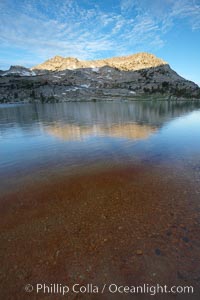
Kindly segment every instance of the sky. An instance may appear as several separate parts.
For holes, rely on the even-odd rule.
[[[0,69],[8,69],[10,65],[22,65],[26,67],[31,67],[56,55],[67,57],[76,57],[80,59],[99,59],[132,54],[140,52],[148,52],[152,53],[168,62],[172,68],[182,76],[200,85],[200,0],[103,0],[99,1],[91,0],[0,0]]]

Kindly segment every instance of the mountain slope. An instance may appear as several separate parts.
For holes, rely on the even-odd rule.
[[[117,100],[124,100],[128,99],[133,100],[141,96],[147,95],[149,99],[156,96],[173,99],[200,99],[200,88],[194,83],[183,78],[170,68],[169,64],[151,54],[145,53],[140,53],[129,56],[117,57],[103,60],[87,61],[81,61],[75,58],[64,58],[57,56],[47,61],[42,64],[29,69],[22,67],[11,67],[9,71],[0,72],[0,102],[21,101],[35,102],[38,101],[44,102],[65,101]]]

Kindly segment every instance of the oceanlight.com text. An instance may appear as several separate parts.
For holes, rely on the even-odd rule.
[[[149,284],[136,285],[138,286],[133,285],[127,286],[114,283],[107,284],[97,285],[90,283],[83,285],[76,283],[71,286],[59,283],[53,283],[49,284],[43,283],[38,283],[34,285],[28,283],[25,287],[25,291],[28,293],[45,294],[49,294],[60,295],[64,296],[70,293],[79,294],[101,294],[105,293],[116,294],[147,294],[153,296],[160,294],[175,294],[173,295],[182,294],[193,294],[194,290],[193,286],[170,286],[157,284],[153,285]]]

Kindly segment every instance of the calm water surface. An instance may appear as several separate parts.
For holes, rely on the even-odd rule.
[[[65,172],[80,171],[82,167],[91,168],[103,167],[110,168],[118,164],[149,163],[158,165],[162,164],[185,168],[189,166],[196,169],[200,168],[200,107],[199,103],[169,102],[136,102],[116,103],[112,102],[90,103],[82,103],[7,105],[0,105],[0,175],[2,188],[7,184],[11,177],[16,178],[16,175],[26,176],[38,171],[42,177],[47,169],[49,174],[53,174],[61,170]]]
[[[1,268],[2,299],[28,299],[23,287],[28,283],[45,282],[63,282],[71,287],[75,283],[86,284],[93,283],[100,287],[104,283],[115,283],[126,286],[149,284],[161,284],[169,286],[194,286],[195,295],[182,294],[160,295],[155,299],[178,300],[200,299],[200,202],[200,107],[197,103],[153,102],[101,102],[97,103],[75,103],[35,105],[0,105],[0,217],[1,237],[0,257],[2,257]],[[118,294],[113,299],[135,299],[134,295]],[[142,300],[152,299],[153,297],[145,294],[138,298]],[[79,299],[94,299],[93,295],[84,295]],[[111,299],[108,293],[97,299]],[[47,295],[52,299],[62,299],[54,295]],[[80,297],[74,294],[71,300]]]

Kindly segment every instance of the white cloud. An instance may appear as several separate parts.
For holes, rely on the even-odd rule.
[[[120,6],[122,14],[125,14],[129,12],[136,6],[137,2],[138,1],[128,0],[121,0]]]
[[[171,16],[173,18],[182,18],[187,19],[191,26],[193,30],[197,30],[200,29],[200,3],[198,3],[195,1],[182,0],[181,2],[180,0],[175,2],[172,9]]]
[[[70,56],[75,56],[81,59],[91,59],[114,55],[122,55],[137,51],[138,48],[144,47],[148,52],[161,47],[165,44],[164,37],[165,33],[172,28],[176,20],[182,18],[187,19],[192,29],[196,30],[200,29],[200,7],[195,1],[183,0],[179,0],[175,1],[169,0],[160,1],[156,0],[148,1],[150,0],[123,0],[118,2],[118,9],[107,11],[100,9],[98,5],[83,7],[83,1],[76,0],[60,0],[56,1],[44,0],[18,0],[16,9],[13,0],[1,0],[0,5],[0,11],[1,15],[0,24],[0,42],[2,48],[15,46],[27,53],[26,58],[22,61],[28,61],[30,56],[30,60],[29,64],[35,64],[36,59],[38,63],[55,55]],[[16,64],[20,63],[23,59],[16,59]],[[34,62],[31,58],[34,57]]]

